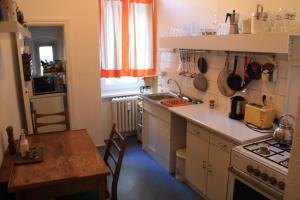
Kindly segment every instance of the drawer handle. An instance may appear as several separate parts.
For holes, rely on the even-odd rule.
[[[195,132],[199,135],[200,135],[200,131]]]
[[[212,165],[210,164],[208,164],[208,173],[212,173]]]
[[[227,145],[220,142],[217,144],[223,148],[227,148],[228,146]]]
[[[202,168],[205,169],[207,168],[207,162],[205,161],[203,161],[203,165]]]

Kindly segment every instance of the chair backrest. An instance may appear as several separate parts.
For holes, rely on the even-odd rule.
[[[33,130],[34,128],[34,133],[38,133],[38,128],[41,127],[49,126],[54,125],[65,125],[65,130],[70,130],[68,115],[67,109],[63,110],[65,111],[55,113],[43,114],[37,113],[35,109],[33,112],[34,123]],[[52,116],[63,116],[64,118],[64,119],[59,121],[53,122],[40,122],[37,120],[43,118],[47,117],[51,117]]]
[[[120,133],[117,129],[115,123],[112,128],[112,129],[109,140],[108,139],[106,151],[104,156],[104,160],[105,162],[108,166],[111,172],[113,177],[111,190],[110,199],[115,200],[117,200],[117,186],[120,172],[124,154],[127,142],[127,138]],[[114,168],[112,165],[109,161],[110,157],[114,165]]]

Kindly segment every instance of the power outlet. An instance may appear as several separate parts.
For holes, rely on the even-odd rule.
[[[270,106],[274,106],[275,104],[274,99],[275,101],[275,96],[270,94],[262,94],[262,99],[264,95],[266,96],[266,100],[265,101],[266,105]]]

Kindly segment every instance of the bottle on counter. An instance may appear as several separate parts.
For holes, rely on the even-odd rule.
[[[29,151],[29,144],[25,134],[25,130],[23,129],[21,130],[20,143],[20,152],[22,157],[26,157],[26,152]]]

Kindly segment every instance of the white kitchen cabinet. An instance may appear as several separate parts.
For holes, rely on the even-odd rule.
[[[195,133],[189,132],[187,133],[186,160],[186,179],[195,187],[202,193],[204,194],[206,193],[207,179],[207,167],[209,147],[209,143],[203,139],[198,135]]]
[[[209,199],[214,200],[219,200],[226,199],[227,188],[228,178],[228,169],[230,162],[230,154],[219,147],[216,146],[212,144],[209,147],[209,159],[208,172],[207,187],[207,191],[206,195]]]
[[[144,120],[148,123],[145,123],[144,127],[144,131],[143,136],[144,134],[143,143],[144,149],[153,156],[157,159],[167,168],[168,166],[168,160],[170,144],[169,139],[169,124],[149,112],[145,111],[144,114]]]
[[[146,103],[144,103],[144,125],[143,132],[142,137],[143,135],[143,149],[147,152],[156,160],[160,163],[167,169],[169,170],[170,156],[170,113],[166,109],[160,108],[157,106]]]
[[[175,172],[176,156],[176,150],[186,146],[186,120],[178,115],[171,114],[169,110],[159,104],[149,102],[145,100],[143,106],[144,110],[143,119],[143,131],[142,135],[143,141],[143,148],[151,157],[157,161],[163,166],[171,173]]]
[[[215,134],[208,131],[207,130],[192,123],[188,123],[187,128],[187,142],[186,146],[187,150],[186,169],[186,178],[189,184],[207,198],[211,200],[221,200],[226,199],[227,186],[228,178],[228,170],[230,162],[230,152],[232,148],[236,145],[227,140],[215,135]]]

